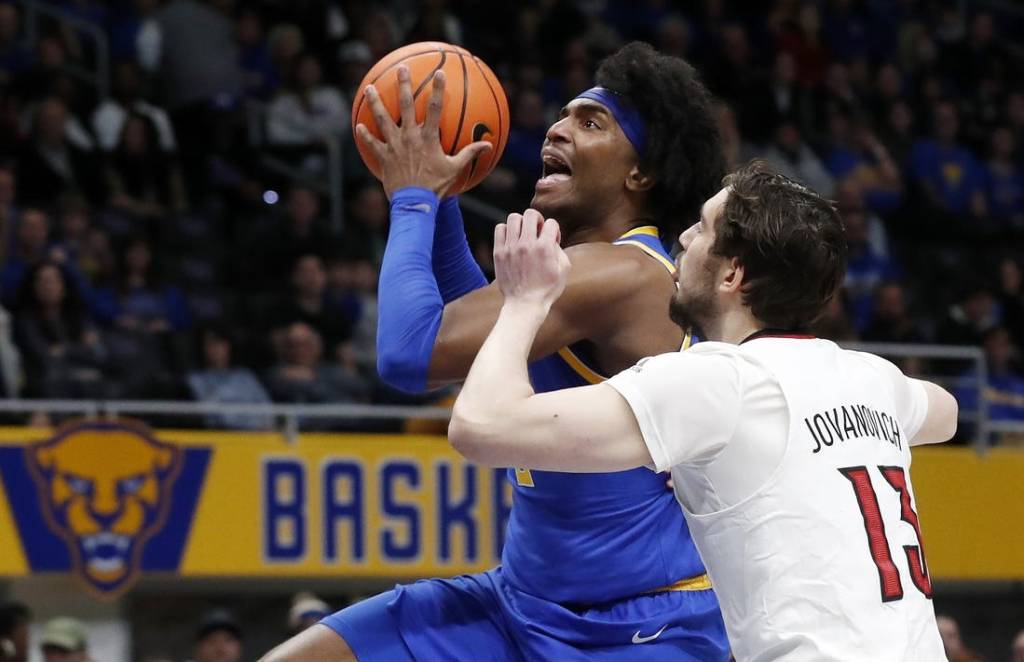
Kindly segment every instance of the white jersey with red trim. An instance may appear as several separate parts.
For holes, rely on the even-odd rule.
[[[630,403],[658,471],[671,468],[678,497],[721,604],[734,655],[740,662],[774,660],[945,661],[937,627],[910,475],[910,439],[918,432],[927,412],[927,396],[920,382],[906,377],[893,364],[874,355],[844,350],[829,341],[810,338],[760,337],[738,346],[707,341],[687,351],[649,358],[608,381]]]

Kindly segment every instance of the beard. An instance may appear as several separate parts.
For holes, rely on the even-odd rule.
[[[702,339],[706,337],[705,330],[709,321],[714,318],[716,307],[714,293],[709,281],[694,291],[689,291],[679,288],[673,295],[669,303],[669,318],[685,332],[691,330],[700,335]]]

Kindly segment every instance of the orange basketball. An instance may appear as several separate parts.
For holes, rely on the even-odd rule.
[[[409,69],[417,121],[424,122],[434,72],[444,70],[446,77],[440,132],[441,144],[446,153],[453,155],[466,145],[479,140],[488,140],[494,148],[469,164],[448,193],[456,194],[473,188],[489,174],[500,158],[508,139],[510,119],[506,95],[498,79],[485,63],[462,47],[441,42],[421,42],[402,47],[388,54],[373,66],[362,81],[353,103],[352,129],[361,122],[379,139],[384,139],[365,99],[365,87],[370,84],[374,85],[390,115],[397,122],[399,118],[399,90],[397,70],[401,63]],[[379,178],[379,165],[370,150],[356,137],[357,147],[364,162],[373,174]]]

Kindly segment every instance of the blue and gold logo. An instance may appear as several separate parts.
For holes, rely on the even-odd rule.
[[[75,572],[95,589],[103,593],[119,592],[137,575],[144,545],[165,523],[170,507],[171,488],[181,469],[183,452],[174,446],[158,441],[141,425],[122,425],[117,430],[99,429],[94,425],[78,425],[62,431],[54,438],[27,448],[28,463],[39,490],[40,501],[46,523],[67,543]]]
[[[183,448],[157,438],[145,425],[132,421],[81,421],[68,424],[47,440],[17,448],[0,448],[0,471],[32,572],[73,571],[93,593],[105,598],[114,597],[132,586],[142,571],[177,571],[210,455],[209,449]]]

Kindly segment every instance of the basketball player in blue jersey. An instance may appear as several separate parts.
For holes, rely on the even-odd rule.
[[[684,660],[711,662],[728,660],[728,646],[717,600],[665,478],[646,469],[587,475],[509,469],[515,495],[500,567],[483,574],[415,582],[366,600],[329,617],[267,654],[267,662],[302,660],[474,660]],[[548,132],[542,149],[543,171],[530,206],[560,223],[562,244],[572,264],[567,286],[553,306],[531,349],[530,377],[536,391],[550,391],[598,382],[648,356],[677,350],[689,340],[669,318],[664,304],[675,290],[674,265],[658,236],[674,236],[698,217],[702,202],[717,192],[725,167],[708,93],[690,64],[632,43],[602,62],[595,86],[569,102]],[[380,161],[382,182],[391,202],[391,226],[379,284],[378,368],[392,385],[413,392],[464,379],[501,309],[504,298],[495,284],[488,284],[469,250],[456,199],[443,197],[465,165],[490,145],[476,142],[453,156],[444,154],[437,135],[445,79],[436,74],[425,123],[416,123],[408,71],[399,69],[401,123],[392,121],[371,86],[366,95],[385,140],[377,141],[361,126],[356,131]]]

